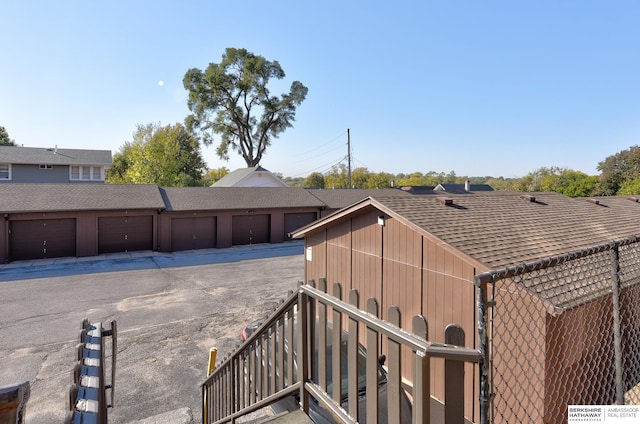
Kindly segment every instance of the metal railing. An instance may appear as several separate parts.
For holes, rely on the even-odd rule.
[[[82,324],[80,335],[80,343],[77,347],[77,356],[78,362],[73,369],[73,384],[69,392],[70,414],[65,422],[72,424],[106,424],[108,420],[107,409],[114,406],[115,375],[116,369],[117,337],[117,327],[115,319],[110,322],[110,328],[104,328],[102,323],[91,324],[85,319]],[[105,360],[106,337],[111,337],[110,383],[106,383],[107,364]],[[107,398],[106,390],[110,390],[110,399]]]
[[[366,311],[360,310],[358,291],[353,289],[349,294],[349,303],[341,300],[342,289],[339,283],[333,285],[333,296],[326,293],[326,282],[322,280],[316,289],[313,283],[299,286],[253,334],[230,355],[224,358],[202,385],[204,423],[234,423],[238,418],[293,396],[301,410],[308,414],[315,405],[330,413],[337,422],[354,423],[360,421],[378,422],[381,406],[378,398],[379,370],[379,355],[382,345],[386,346],[386,382],[388,386],[387,405],[383,406],[388,423],[401,423],[409,419],[415,423],[430,423],[432,418],[430,384],[431,358],[445,359],[445,403],[443,413],[445,423],[464,423],[464,364],[483,361],[480,351],[462,347],[464,335],[459,326],[449,326],[446,338],[452,344],[440,344],[429,342],[426,318],[414,316],[412,333],[400,328],[400,312],[395,306],[389,309],[389,321],[380,320],[377,301],[372,298],[367,300]],[[411,417],[404,417],[401,402],[403,395],[401,364],[404,351],[410,351],[413,373],[410,379],[413,383]],[[359,375],[358,367],[344,364],[356,364],[366,347],[366,380],[364,390],[357,385],[363,377]],[[359,408],[363,393],[366,393],[366,407],[364,411]],[[345,343],[347,358],[342,357]],[[331,327],[342,331],[328,331]],[[326,349],[318,347],[332,346]]]
[[[640,237],[625,239],[538,261],[510,267],[476,276],[475,283],[478,288],[479,344],[486,358],[481,365],[481,407],[492,423],[566,423],[568,405],[601,405],[624,404],[640,405]]]

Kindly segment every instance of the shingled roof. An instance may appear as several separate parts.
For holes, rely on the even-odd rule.
[[[396,189],[308,189],[309,192],[323,203],[329,209],[341,209],[354,204],[368,197],[385,197],[390,196],[409,197],[413,195],[407,191]]]
[[[72,165],[85,165],[108,166],[112,166],[112,155],[110,150],[94,150],[72,149],[22,147],[19,146],[0,146],[0,163],[23,164]]]
[[[168,211],[211,210],[254,209],[300,207],[315,207],[320,208],[325,205],[306,190],[286,187],[169,187],[160,189]]]
[[[111,210],[164,209],[164,203],[156,185],[67,184],[27,184],[15,183],[13,184],[0,184],[0,213],[43,212],[88,210]]]
[[[288,185],[266,169],[260,166],[254,166],[256,167],[240,168],[229,173],[219,180],[214,183],[212,187],[247,187],[246,180],[250,179],[250,177],[255,176],[263,177],[264,181],[262,185],[268,187],[273,186],[273,182],[280,187],[288,187]]]
[[[554,193],[536,193],[531,195],[509,192],[485,192],[473,194],[459,195],[454,194],[411,196],[373,196],[297,231],[293,236],[298,237],[312,230],[347,215],[350,211],[367,207],[375,207],[414,228],[423,234],[436,238],[466,255],[487,269],[498,269],[511,265],[539,260],[591,247],[640,233],[640,204],[621,199],[601,199],[598,203],[582,199],[573,199]]]

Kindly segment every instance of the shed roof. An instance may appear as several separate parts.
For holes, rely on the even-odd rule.
[[[222,178],[214,183],[211,187],[230,187],[241,186],[242,181],[250,177],[255,174],[267,175],[273,184],[275,183],[283,187],[287,187],[289,186],[266,169],[260,166],[254,166],[256,167],[240,168],[235,170],[226,175]]]
[[[91,210],[150,209],[165,209],[163,200],[156,185],[122,185],[79,183],[71,184],[47,184],[35,183],[29,184],[14,183],[10,184],[0,184],[0,213],[42,212]]]
[[[40,164],[63,165],[85,165],[108,166],[112,166],[112,155],[110,150],[91,150],[73,149],[51,148],[42,148],[11,146],[0,146],[0,163],[23,164]]]
[[[436,238],[486,267],[485,271],[525,262],[531,262],[588,248],[640,233],[640,203],[609,199],[603,199],[599,205],[583,199],[573,199],[554,193],[537,193],[527,196],[521,193],[505,192],[483,192],[472,194],[445,194],[453,203],[447,206],[441,196],[370,197],[356,204],[298,230],[293,236],[298,237],[341,218],[354,211],[367,207],[374,207],[394,218],[401,220],[423,234]]]
[[[320,208],[325,205],[306,190],[302,189],[286,187],[168,187],[161,189],[162,195],[166,203],[168,211],[209,210],[220,210],[299,207],[311,207]]]

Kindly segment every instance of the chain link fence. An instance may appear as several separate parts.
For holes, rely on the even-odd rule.
[[[488,421],[494,423],[567,423],[567,405],[640,404],[640,238],[634,237],[557,257],[483,274],[475,278],[480,289],[479,302],[480,341],[485,357],[482,403]]]

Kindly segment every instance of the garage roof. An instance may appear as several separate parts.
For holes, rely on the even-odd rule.
[[[325,205],[306,190],[302,189],[283,187],[168,187],[160,189],[166,204],[167,211],[216,210],[251,209],[301,207],[313,207],[320,208]]]
[[[9,184],[0,184],[0,213],[41,212],[88,210],[157,209],[164,209],[164,203],[156,185],[122,185],[79,183],[69,184],[29,184],[11,183]]]

